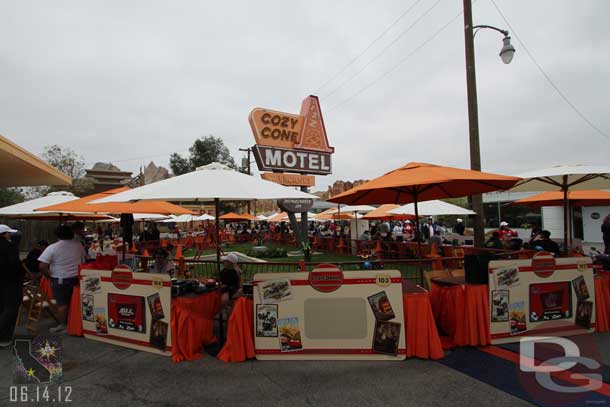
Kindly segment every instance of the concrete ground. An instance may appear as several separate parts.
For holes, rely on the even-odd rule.
[[[133,350],[82,338],[63,335],[64,353],[64,386],[72,386],[72,403],[10,402],[9,389],[12,384],[13,357],[11,348],[0,350],[0,406],[116,406],[168,406],[191,405],[267,407],[272,406],[407,406],[411,405],[424,406],[531,406],[531,404],[437,362],[415,359],[399,362],[280,361],[249,361],[241,363],[225,363],[207,354],[201,360],[174,364],[171,358]],[[593,335],[601,355],[601,363],[610,365],[610,333]],[[56,390],[50,385],[52,395]],[[489,374],[504,374],[490,371]]]
[[[379,362],[297,361],[293,362],[249,361],[242,363],[226,363],[206,354],[202,360],[174,364],[169,357],[159,356],[82,338],[64,335],[64,386],[72,386],[72,403],[56,403],[10,402],[9,389],[12,384],[13,357],[11,348],[0,350],[0,406],[19,405],[113,406],[168,406],[191,405],[267,407],[272,406],[393,406],[457,406],[486,405],[518,407],[530,404],[436,362],[413,359],[402,362]]]

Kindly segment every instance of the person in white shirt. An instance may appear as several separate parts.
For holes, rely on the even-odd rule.
[[[61,225],[55,230],[59,241],[47,247],[38,259],[40,263],[39,269],[43,275],[50,278],[53,295],[57,305],[58,313],[59,325],[48,330],[52,333],[57,333],[64,332],[66,328],[68,305],[69,307],[72,295],[73,287],[78,284],[78,268],[85,260],[85,251],[80,241],[74,239],[74,233],[68,225]]]
[[[403,241],[403,229],[401,224],[399,223],[401,222],[396,222],[392,232],[395,240],[400,242]]]

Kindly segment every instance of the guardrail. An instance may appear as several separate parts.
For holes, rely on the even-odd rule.
[[[409,279],[418,284],[423,284],[423,272],[432,269],[432,259],[419,259],[421,260],[403,261],[398,260],[384,261],[377,261],[365,262],[361,261],[333,263],[341,269],[345,271],[356,270],[370,270],[373,272],[383,269],[399,270],[403,278]],[[242,277],[243,281],[251,281],[256,273],[284,273],[305,271],[309,271],[315,268],[319,263],[278,263],[241,262],[238,265],[242,272]],[[190,260],[184,259],[184,265],[185,277],[201,280],[209,278],[217,278],[217,263],[214,261],[204,261]],[[301,269],[304,265],[305,269]]]

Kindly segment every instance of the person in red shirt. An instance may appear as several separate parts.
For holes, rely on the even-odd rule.
[[[408,241],[412,240],[413,238],[413,227],[410,220],[406,220],[403,225],[403,240]]]
[[[507,240],[518,237],[518,233],[512,230],[508,227],[509,225],[507,222],[503,221],[500,223],[500,227],[498,230],[499,238],[504,241]]]

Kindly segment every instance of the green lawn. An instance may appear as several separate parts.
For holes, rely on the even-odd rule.
[[[286,265],[276,264],[270,264],[266,266],[262,263],[242,263],[241,267],[245,281],[250,281],[255,273],[262,272],[292,272],[297,271],[296,267],[293,263],[297,263],[304,257],[260,258],[271,263],[286,263]],[[334,253],[329,254],[324,253],[312,255],[312,263],[328,263],[357,262],[357,264],[341,266],[343,270],[357,270],[362,269],[362,259],[356,256],[336,254]],[[200,263],[189,266],[192,276],[197,278],[210,277],[216,276],[216,266],[211,263]],[[422,284],[421,278],[419,273],[419,269],[416,265],[403,263],[401,264],[392,264],[391,268],[399,270],[404,278],[408,278]],[[232,245],[223,245],[223,252],[229,252],[234,251],[246,254],[255,245],[251,244],[236,244]],[[265,245],[268,249],[283,248],[288,252],[296,250],[295,247],[270,243]],[[191,257],[197,252],[193,249],[189,249],[184,252],[184,257]],[[204,255],[217,253],[214,248],[203,252]],[[424,269],[430,268],[425,266]]]
[[[345,255],[333,253],[312,254],[312,262],[320,263],[329,262],[338,262],[361,261],[363,260],[359,257],[350,255]],[[223,252],[230,252],[234,251],[246,254],[256,245],[249,243],[243,244],[223,244]],[[303,259],[303,256],[277,257],[270,258],[255,256],[250,257],[256,257],[269,262],[277,262],[296,263]],[[280,248],[286,250],[286,252],[297,251],[295,247],[273,243],[269,243],[264,245],[270,249]],[[196,251],[193,249],[189,249],[184,252],[184,257],[191,257],[195,255]],[[210,249],[202,252],[203,255],[212,254],[216,253],[216,249]]]

